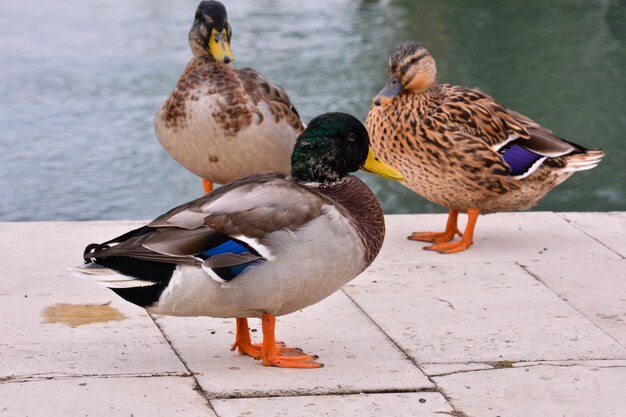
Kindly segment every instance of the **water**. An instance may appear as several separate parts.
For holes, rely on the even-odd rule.
[[[346,111],[364,120],[371,99],[384,84],[387,59],[396,43],[411,38],[427,44],[438,63],[440,81],[481,88],[507,106],[536,119],[559,135],[589,147],[604,147],[607,157],[597,169],[579,173],[550,193],[535,209],[566,211],[626,210],[626,180],[624,138],[626,126],[626,2],[593,0],[501,2],[467,0],[446,2],[392,1],[315,1],[259,0],[226,2],[234,35],[232,45],[238,67],[251,66],[285,87],[305,121],[325,111]],[[177,0],[91,1],[68,0],[55,2],[0,0],[0,220],[147,219],[201,194],[200,181],[175,163],[161,148],[154,135],[152,124],[154,111],[170,93],[189,58],[187,35],[197,2]],[[375,189],[387,213],[432,212],[445,211],[402,187],[367,175],[361,176]]]

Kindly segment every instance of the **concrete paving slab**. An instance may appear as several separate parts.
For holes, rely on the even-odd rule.
[[[228,351],[234,340],[235,320],[193,318],[159,317],[157,321],[174,347],[188,367],[195,375],[204,391],[212,398],[317,394],[343,394],[388,390],[415,391],[434,388],[432,384],[417,367],[413,365],[343,293],[338,292],[322,302],[296,313],[277,318],[276,338],[285,342],[290,346],[302,348],[305,352],[318,355],[325,365],[322,369],[299,370],[264,367],[256,360]],[[256,331],[251,334],[260,342],[261,333],[259,320],[251,319],[249,323]]]
[[[416,265],[412,264],[382,265],[372,267],[343,289],[404,351],[421,363],[454,363],[535,360],[554,360],[608,358],[622,359],[626,357],[626,350],[519,266],[511,263],[459,263],[451,265]]]
[[[383,416],[404,417],[437,417],[452,415],[453,410],[441,394],[432,392],[422,392],[418,393],[401,393],[319,396],[283,397],[218,400],[213,400],[212,404],[220,417],[266,417],[270,416],[283,417],[317,417],[321,416],[344,417],[379,417]]]
[[[138,227],[146,223],[141,221],[101,221],[99,222],[0,222],[0,251],[3,255],[0,259],[0,272],[4,277],[7,272],[33,273],[37,275],[46,274],[52,271],[63,271],[70,265],[78,265],[82,263],[82,254],[86,244],[106,241],[127,231]]]
[[[1,258],[0,275],[0,336],[0,377],[38,375],[115,375],[183,373],[187,371],[145,310],[124,301],[108,289],[74,276],[65,268],[70,264],[79,265],[84,242],[107,239],[128,228],[129,224],[97,223],[32,223],[0,224],[0,234],[6,251]],[[107,306],[122,315],[122,320],[88,324],[72,327],[66,323],[47,323],[46,310],[61,303],[74,305]],[[34,247],[23,242],[38,242]]]
[[[177,415],[187,417],[216,417],[206,399],[194,389],[194,382],[192,377],[156,377],[152,378],[75,378],[60,380],[43,380],[23,382],[0,383],[0,416],[5,417],[76,417],[80,416],[99,417],[123,416],[168,417]]]
[[[624,258],[626,258],[626,212],[614,212],[602,213],[595,212],[591,213],[559,213],[559,215],[571,223],[576,227],[598,240],[620,254]]]
[[[445,216],[388,216],[389,234],[383,252],[372,268],[341,292],[317,305],[278,320],[277,337],[318,355],[327,367],[317,370],[290,370],[262,367],[259,363],[228,351],[234,337],[234,320],[202,318],[160,318],[159,322],[179,352],[175,352],[144,310],[123,301],[108,290],[70,275],[65,266],[79,264],[85,244],[107,240],[145,222],[0,223],[0,353],[0,415],[154,415],[215,416],[203,396],[194,391],[194,380],[176,354],[186,361],[222,415],[264,415],[262,410],[290,415],[380,415],[537,416],[541,415],[596,416],[625,415],[623,390],[626,367],[624,343],[623,255],[620,238],[625,214],[588,214],[519,213],[480,217],[477,235],[481,240],[471,250],[457,255],[441,255],[416,249],[424,244],[404,240],[409,231],[443,228]],[[61,303],[92,306],[115,311],[116,321],[85,324],[47,323],[46,309]],[[82,398],[98,410],[82,414]],[[444,401],[439,389],[453,398],[454,411]],[[260,324],[255,319],[253,336],[260,340]],[[9,408],[3,401],[7,398],[22,408]],[[398,342],[399,350],[376,325]],[[421,372],[403,352],[419,362]],[[434,377],[436,388],[422,371]],[[94,387],[93,391],[84,395],[81,390]]]
[[[2,336],[0,340],[0,377],[38,375],[116,375],[185,373],[186,369],[177,357],[161,333],[144,310],[127,303],[105,289],[101,289],[104,293],[96,295],[70,295],[77,290],[58,278],[55,291],[47,295],[30,295],[27,299],[20,293],[13,293],[0,297],[0,332]],[[43,313],[46,308],[62,302],[81,304],[102,305],[110,302],[109,306],[118,311],[124,316],[124,320],[87,324],[75,327],[62,323],[48,323]]]
[[[621,344],[626,347],[626,260],[614,260],[596,263],[576,263],[546,262],[539,264],[531,264],[526,268],[556,293]]]
[[[538,417],[555,416],[578,417],[624,417],[626,408],[626,396],[623,391],[626,384],[626,362],[613,362],[595,361],[579,363],[532,364],[528,366],[459,373],[433,378],[439,387],[447,396],[454,407],[471,417]]]
[[[540,262],[547,260],[575,260],[580,259],[593,260],[620,259],[619,255],[579,230],[554,213],[548,212],[525,212],[521,213],[500,213],[481,216],[477,223],[473,246],[468,250],[457,254],[445,255],[422,249],[429,243],[410,241],[405,238],[413,231],[442,231],[445,227],[447,215],[436,214],[418,215],[400,215],[386,216],[387,233],[384,245],[374,264],[407,262],[426,263],[490,262],[501,261]],[[465,227],[466,216],[462,215],[461,229]]]

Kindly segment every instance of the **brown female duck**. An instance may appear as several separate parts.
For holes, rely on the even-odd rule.
[[[289,173],[291,153],[297,137],[304,127],[295,108],[282,88],[270,82],[257,72],[249,68],[235,70],[228,64],[234,60],[230,47],[232,31],[228,21],[225,7],[217,1],[204,1],[198,6],[193,24],[189,33],[189,42],[193,55],[171,95],[157,112],[155,119],[155,131],[160,142],[170,155],[188,170],[203,178],[206,193],[212,189],[212,183],[226,183],[245,176],[269,171]]]
[[[404,185],[432,202],[450,208],[445,232],[415,232],[408,239],[435,243],[425,248],[443,253],[452,253],[465,250],[472,244],[474,229],[479,214],[527,209],[535,205],[546,193],[576,172],[594,168],[603,156],[602,150],[590,150],[556,136],[549,130],[517,112],[504,108],[491,97],[476,89],[436,83],[436,63],[424,45],[409,40],[397,46],[389,61],[388,81],[384,89],[374,99],[366,121],[374,151],[386,162],[395,167],[404,174]],[[468,224],[462,235],[457,228],[458,212],[468,212]],[[457,233],[461,236],[461,241],[452,241]]]
[[[369,147],[369,139],[364,126],[355,117],[342,113],[330,113],[315,118],[299,137],[293,152],[291,177],[276,173],[261,174],[236,181],[189,203],[176,207],[147,225],[106,242],[87,246],[84,256],[87,263],[80,270],[110,288],[123,298],[157,314],[188,316],[234,317],[237,323],[236,339],[232,348],[270,365],[282,367],[313,368],[321,366],[314,357],[275,343],[275,316],[288,314],[318,302],[327,297],[364,270],[377,256],[384,239],[384,217],[376,197],[362,181],[349,174],[359,168],[395,180],[403,179],[400,174],[376,159]],[[262,318],[263,341],[262,345],[252,344],[246,317]]]

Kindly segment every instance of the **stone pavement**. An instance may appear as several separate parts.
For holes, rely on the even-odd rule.
[[[421,250],[424,244],[404,239],[413,230],[438,230],[445,225],[445,215],[388,215],[388,233],[382,253],[366,272],[329,298],[305,310],[278,319],[277,338],[319,356],[326,367],[314,370],[293,370],[261,367],[260,363],[229,351],[234,335],[234,320],[148,316],[144,310],[123,301],[109,290],[73,276],[66,268],[81,263],[80,254],[87,243],[103,241],[141,224],[137,222],[78,222],[0,223],[0,403],[0,416],[286,416],[553,417],[626,417],[626,213],[564,213],[531,212],[480,217],[475,244],[469,251],[448,256]],[[259,320],[251,320],[253,336],[260,337]]]

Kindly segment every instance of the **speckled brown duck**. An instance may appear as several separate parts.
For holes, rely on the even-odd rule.
[[[161,144],[173,158],[190,171],[204,179],[205,191],[210,191],[215,183],[227,183],[246,176],[266,172],[289,173],[291,153],[297,137],[304,127],[297,112],[285,91],[250,68],[236,70],[229,65],[234,59],[230,46],[232,31],[228,21],[225,7],[217,1],[204,1],[199,4],[189,35],[189,42],[193,55],[171,95],[157,112],[155,119],[156,134]]]
[[[365,128],[355,117],[342,113],[331,113],[316,117],[299,137],[294,149],[291,175],[266,173],[235,181],[189,203],[176,207],[147,225],[101,244],[90,244],[85,251],[86,265],[78,270],[98,280],[127,300],[158,314],[189,316],[235,317],[237,324],[236,340],[232,348],[270,365],[282,367],[311,368],[322,366],[312,356],[276,343],[274,334],[275,316],[291,313],[324,299],[363,271],[377,256],[384,239],[384,218],[379,204],[371,190],[359,179],[349,174],[359,168],[390,179],[401,180],[400,174],[376,159],[369,146],[369,139]],[[247,321],[248,316],[262,318],[263,344],[252,344]]]
[[[603,156],[602,150],[591,150],[557,137],[552,132],[519,113],[505,108],[492,98],[481,91],[437,82],[435,61],[424,46],[409,40],[397,46],[389,61],[387,84],[375,99],[367,117],[366,124],[374,150],[383,160],[403,173],[405,186],[435,203],[450,208],[445,232],[414,232],[408,239],[435,243],[425,248],[443,253],[453,253],[467,249],[472,243],[474,228],[479,214],[527,209],[535,205],[546,193],[576,172],[594,168]],[[457,227],[458,212],[468,212],[468,224],[462,235]],[[461,236],[460,241],[452,241],[457,233]]]

